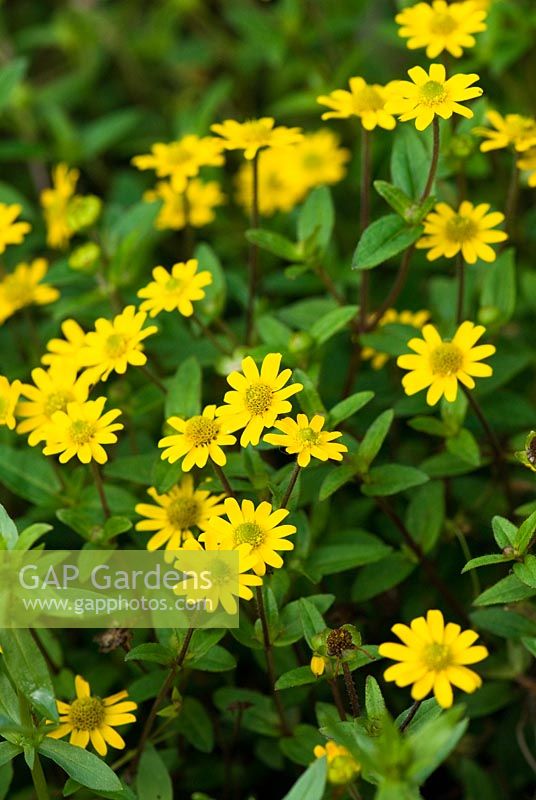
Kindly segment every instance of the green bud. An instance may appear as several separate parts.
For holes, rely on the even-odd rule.
[[[314,344],[314,340],[312,336],[304,330],[293,334],[290,338],[288,348],[289,346],[289,351],[295,355],[301,355],[308,352]]]
[[[101,255],[101,250],[99,246],[92,242],[88,242],[73,250],[68,261],[70,267],[75,271],[88,272],[93,272],[97,266]]]
[[[530,431],[525,442],[525,449],[522,451],[517,451],[515,455],[519,462],[536,473],[536,431]]]
[[[475,149],[475,140],[468,134],[460,134],[452,137],[449,146],[450,155],[455,156],[453,157],[464,159],[470,156]]]
[[[489,326],[493,324],[499,320],[501,314],[500,309],[494,306],[484,306],[479,309],[478,316],[478,321],[485,326]]]
[[[73,232],[76,232],[92,226],[97,220],[100,214],[102,206],[102,202],[96,195],[88,195],[84,196],[76,195],[69,204],[67,210],[67,220],[69,225]]]

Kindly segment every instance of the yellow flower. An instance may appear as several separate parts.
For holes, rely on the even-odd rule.
[[[517,161],[517,165],[520,170],[525,170],[529,173],[527,182],[530,187],[536,187],[536,146],[534,148],[525,153],[523,157]]]
[[[26,222],[15,222],[22,210],[22,206],[18,204],[9,205],[4,203],[0,203],[0,253],[3,253],[10,244],[21,244],[25,236],[31,229],[31,225]]]
[[[296,421],[289,417],[277,421],[274,427],[281,431],[281,434],[268,434],[264,435],[264,441],[274,445],[284,447],[289,455],[298,454],[297,462],[300,467],[307,467],[312,457],[323,461],[329,460],[342,461],[342,454],[349,450],[345,445],[332,441],[342,436],[342,433],[337,431],[329,432],[322,430],[325,420],[321,415],[315,415],[310,421],[305,414],[298,414]]]
[[[17,408],[17,415],[26,419],[18,424],[17,431],[20,434],[30,433],[28,440],[29,445],[33,446],[47,438],[47,429],[51,422],[52,416],[56,411],[66,411],[67,404],[71,402],[83,403],[87,400],[89,388],[86,380],[82,377],[76,378],[76,368],[69,364],[53,366],[47,371],[39,367],[33,370],[31,374],[34,385],[23,384],[21,388],[21,394],[31,402],[20,401]]]
[[[169,492],[159,495],[154,487],[148,488],[148,493],[158,505],[140,503],[135,506],[136,513],[147,518],[135,524],[138,531],[157,531],[147,543],[147,550],[153,551],[165,545],[168,551],[178,550],[185,541],[193,537],[192,528],[196,527],[204,531],[210,518],[224,513],[224,505],[219,503],[224,495],[211,495],[209,491],[194,489],[193,478],[189,475],[185,475],[179,485],[173,487]]]
[[[397,323],[412,326],[420,331],[428,319],[430,315],[428,311],[424,310],[414,312],[407,310],[399,312],[392,308],[386,311],[380,319],[378,323],[379,327]],[[380,352],[369,346],[365,346],[362,350],[361,356],[365,360],[371,360],[371,365],[374,370],[379,370],[389,361],[390,357],[387,353]]]
[[[88,368],[88,378],[92,381],[100,380],[106,381],[113,370],[121,375],[125,373],[128,365],[141,366],[148,360],[143,350],[143,340],[157,332],[158,328],[154,325],[143,329],[147,314],[141,311],[137,312],[135,306],[129,305],[112,320],[100,318],[95,322],[95,330],[90,332],[86,336],[86,348],[83,353],[83,364]]]
[[[178,192],[183,192],[189,179],[198,175],[201,166],[221,166],[224,162],[222,154],[223,144],[215,137],[200,137],[196,135],[187,135],[179,140],[168,143],[155,143],[151,148],[151,153],[134,157],[131,162],[140,170],[154,169],[158,178],[170,178],[173,189]]]
[[[345,785],[353,782],[360,772],[361,768],[346,748],[331,741],[327,741],[325,746],[320,745],[316,745],[313,752],[316,758],[326,757],[327,761],[327,778],[330,783],[337,785]]]
[[[211,130],[221,136],[226,150],[244,149],[244,155],[247,160],[252,160],[261,148],[277,148],[297,143],[302,140],[303,134],[299,128],[289,128],[285,126],[274,127],[276,121],[272,118],[266,117],[247,121],[242,123],[232,120],[226,120],[222,123],[218,123],[211,126]]]
[[[68,220],[68,207],[71,200],[74,196],[79,174],[78,169],[71,169],[64,163],[60,163],[52,170],[52,179],[53,187],[45,189],[41,192],[40,201],[44,211],[44,215],[47,228],[47,243],[50,247],[61,249],[65,248],[74,234]]]
[[[429,405],[435,405],[443,394],[448,402],[455,402],[459,381],[469,389],[473,389],[475,385],[474,377],[489,377],[493,373],[491,366],[478,362],[496,353],[493,344],[474,346],[485,331],[484,327],[465,320],[458,328],[452,340],[442,340],[434,325],[425,325],[422,331],[423,339],[414,338],[409,341],[407,346],[416,353],[399,356],[397,360],[398,366],[411,371],[401,380],[406,394],[412,395],[428,387],[426,400]]]
[[[170,312],[176,310],[185,317],[193,315],[194,308],[192,303],[205,297],[204,287],[212,283],[212,274],[208,271],[197,272],[198,264],[197,259],[190,259],[186,262],[180,262],[173,265],[170,273],[161,266],[155,267],[152,272],[154,280],[138,291],[137,296],[144,299],[139,308],[143,312],[149,312],[150,317],[154,317],[162,311]]]
[[[466,262],[472,264],[479,259],[488,262],[496,261],[496,253],[489,244],[503,242],[508,238],[506,232],[492,229],[503,222],[505,218],[501,212],[488,213],[491,205],[483,203],[476,206],[464,200],[457,211],[445,203],[438,203],[424,221],[424,235],[415,246],[420,249],[428,249],[427,259],[431,261],[443,256],[451,259],[460,252]]]
[[[0,426],[6,426],[11,430],[15,428],[15,410],[19,396],[21,387],[21,381],[15,380],[10,384],[6,376],[0,375]]]
[[[481,645],[473,646],[479,635],[470,629],[462,631],[460,625],[450,622],[445,625],[441,611],[429,610],[426,618],[420,617],[413,620],[409,626],[397,623],[391,629],[404,644],[386,643],[379,645],[379,655],[401,662],[388,668],[384,674],[385,680],[395,682],[397,686],[404,687],[413,684],[411,695],[414,700],[422,700],[433,689],[438,704],[444,708],[449,708],[453,702],[452,685],[468,693],[473,692],[483,684],[480,676],[465,665],[483,661],[488,655],[487,649]]]
[[[303,171],[297,169],[298,146],[293,147],[277,148],[262,151],[259,155],[258,166],[258,201],[260,214],[265,217],[273,215],[276,211],[289,212],[301,201],[309,188],[309,184],[304,180]],[[250,165],[245,161],[239,169],[235,180],[237,191],[237,201],[249,214],[251,210],[253,190],[253,177]]]
[[[123,691],[103,699],[91,695],[90,684],[78,674],[75,679],[76,699],[70,704],[57,700],[57,706],[60,717],[59,727],[47,734],[50,738],[59,739],[70,733],[69,744],[86,748],[90,740],[97,753],[102,756],[106,756],[108,744],[115,749],[124,749],[126,744],[114,728],[128,723],[135,722],[136,718],[131,712],[137,709],[137,703],[124,699],[128,697],[128,691]]]
[[[278,353],[270,353],[264,358],[260,373],[252,357],[248,356],[242,360],[242,373],[235,371],[226,378],[232,389],[224,395],[225,405],[217,409],[216,414],[223,418],[229,431],[234,431],[244,428],[240,440],[241,447],[245,447],[249,444],[258,445],[263,428],[272,428],[278,417],[291,411],[291,405],[288,401],[289,397],[302,390],[303,386],[298,383],[285,386],[293,374],[289,368],[279,372],[282,355]]]
[[[186,594],[189,600],[209,600],[214,611],[220,604],[228,614],[236,614],[238,609],[237,597],[250,601],[253,597],[252,586],[261,586],[263,582],[262,578],[250,572],[256,560],[256,556],[252,553],[250,545],[239,545],[235,550],[238,554],[238,574],[229,574],[228,565],[216,556],[212,567],[207,568],[211,575],[211,586],[207,589],[197,585],[197,579],[193,578],[191,583],[186,581],[178,585],[174,592],[178,594]],[[193,551],[220,552],[230,549],[221,546],[215,541],[207,541],[202,543],[193,538],[185,542],[182,550],[189,552]],[[181,560],[180,555],[174,565],[177,569],[181,569]],[[187,572],[188,562],[187,559],[185,572]]]
[[[86,346],[86,334],[77,322],[72,319],[67,319],[61,324],[61,328],[64,338],[55,338],[49,341],[46,346],[48,352],[43,355],[41,362],[48,366],[70,367],[74,365],[77,369],[81,367],[83,363],[83,357]]]
[[[99,464],[103,464],[109,459],[102,445],[113,444],[118,440],[114,432],[123,428],[123,424],[113,422],[122,412],[117,409],[113,409],[102,415],[103,409],[106,402],[106,397],[101,397],[95,400],[89,400],[83,403],[77,402],[68,403],[65,411],[56,411],[52,416],[51,422],[47,429],[47,441],[43,453],[47,455],[59,454],[59,463],[66,463],[74,456],[78,457],[79,461],[85,464],[94,460]]]
[[[351,154],[348,149],[340,147],[340,139],[336,134],[327,128],[323,128],[313,133],[305,134],[303,140],[296,147],[289,151],[289,159],[294,162],[294,169],[299,175],[307,192],[309,188],[321,185],[332,185],[343,179],[346,173],[345,164],[350,160]]]
[[[322,119],[359,117],[363,126],[367,130],[372,130],[378,126],[388,130],[394,129],[396,122],[391,112],[387,111],[385,106],[389,96],[389,87],[376,84],[368,85],[362,77],[351,77],[349,81],[350,90],[336,90],[327,95],[318,96],[317,102],[333,110],[322,114]]]
[[[395,21],[400,25],[399,36],[408,38],[407,46],[410,50],[425,47],[427,58],[434,59],[445,50],[458,59],[463,55],[463,48],[473,47],[476,43],[473,34],[486,30],[486,10],[478,9],[472,1],[448,3],[443,0],[434,0],[430,3],[422,2],[404,9],[395,17]]]
[[[316,677],[320,677],[325,671],[326,661],[322,655],[314,654],[311,659],[310,666],[312,672]]]
[[[254,557],[253,569],[256,574],[262,576],[266,574],[266,565],[277,569],[283,567],[283,560],[277,551],[291,551],[295,545],[284,537],[296,533],[296,526],[288,524],[280,524],[289,514],[288,509],[278,509],[274,511],[270,503],[263,501],[256,508],[251,500],[243,500],[241,505],[233,498],[227,497],[224,504],[227,521],[221,517],[212,519],[203,533],[199,536],[199,540],[226,549],[233,549],[245,544],[251,546],[251,553]]]
[[[6,275],[0,282],[0,324],[19,310],[32,304],[45,305],[53,302],[59,298],[60,294],[57,289],[47,284],[40,284],[46,273],[48,265],[46,259],[39,258],[30,263],[21,263],[16,266],[13,272]]]
[[[221,420],[215,419],[216,405],[208,405],[203,411],[201,415],[197,415],[185,420],[178,417],[170,417],[166,423],[178,432],[164,437],[158,442],[158,446],[165,448],[160,457],[172,464],[184,457],[182,464],[182,471],[187,472],[195,465],[201,468],[206,466],[209,457],[216,465],[223,466],[226,462],[226,457],[221,447],[236,443],[236,437],[229,435],[227,427],[223,425]]]
[[[446,70],[442,64],[432,64],[428,74],[421,66],[413,67],[407,72],[412,81],[396,81],[391,85],[390,96],[386,104],[386,111],[398,115],[401,122],[415,119],[416,130],[423,130],[429,126],[436,115],[448,120],[454,112],[468,118],[473,118],[473,112],[460,103],[482,95],[482,89],[478,87],[469,87],[480,78],[475,74],[457,74],[446,80]]]
[[[503,116],[496,111],[490,110],[485,115],[493,128],[479,127],[473,129],[473,133],[486,139],[480,144],[480,151],[486,152],[513,146],[516,151],[524,151],[536,144],[536,120],[531,117],[527,117],[517,114],[508,114]]]
[[[164,201],[157,217],[155,225],[158,230],[181,230],[188,224],[197,228],[205,226],[215,219],[215,213],[214,209],[224,203],[225,198],[217,181],[204,182],[198,179],[194,179],[189,181],[184,192],[176,191],[171,182],[163,181],[159,182],[153,190],[145,192],[143,199],[148,202]]]

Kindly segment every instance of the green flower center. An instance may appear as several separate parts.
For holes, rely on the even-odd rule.
[[[307,444],[311,445],[317,443],[319,436],[319,434],[310,427],[305,427],[307,428],[300,429],[298,433],[298,438],[303,444]]]
[[[258,415],[266,413],[271,408],[273,397],[272,389],[268,385],[261,383],[257,383],[248,387],[245,394],[245,402],[248,409],[252,415]]]
[[[197,524],[200,517],[200,508],[198,502],[194,499],[190,497],[179,497],[171,502],[167,507],[166,511],[169,522],[173,527],[182,531],[188,529]]]
[[[216,559],[211,563],[210,572],[210,579],[213,585],[217,585],[220,586],[229,584],[233,582],[236,583],[236,573],[234,576],[227,562],[220,559]]]
[[[208,446],[211,442],[215,440],[219,432],[219,424],[214,420],[199,415],[193,417],[187,421],[185,428],[185,436],[191,441],[194,446]]]
[[[458,215],[456,215],[447,221],[446,228],[446,232],[447,238],[456,243],[460,244],[471,240],[476,236],[478,229],[476,224],[472,219]]]
[[[437,81],[430,80],[420,87],[420,99],[423,104],[429,106],[433,106],[441,104],[447,97],[447,93],[443,84]]]
[[[433,34],[447,36],[452,33],[458,28],[458,24],[451,14],[446,13],[435,14],[430,24],[430,32]]]
[[[123,334],[115,333],[107,337],[105,346],[107,357],[114,359],[121,357],[126,352],[127,346],[127,342],[126,338]]]
[[[167,161],[170,166],[175,166],[179,167],[184,165],[191,161],[194,157],[194,153],[193,150],[186,148],[183,143],[178,146],[170,147],[167,154]]]
[[[248,544],[252,546],[252,548],[256,548],[263,544],[266,537],[265,531],[255,522],[246,522],[238,525],[234,531],[234,545],[235,547],[241,544]]]
[[[440,671],[446,669],[452,662],[450,650],[448,645],[437,643],[436,642],[426,645],[423,655],[423,660],[428,669],[436,671]]]
[[[171,277],[166,283],[165,286],[166,291],[173,292],[181,288],[182,288],[183,280],[180,278]]]
[[[453,343],[447,342],[440,345],[433,350],[430,356],[430,362],[432,371],[435,375],[439,375],[444,377],[456,374],[462,368],[464,357],[462,351]]]
[[[71,423],[70,434],[71,438],[76,445],[83,445],[89,443],[95,434],[95,425],[85,420],[76,420]]]
[[[366,111],[378,111],[384,108],[384,101],[376,89],[367,85],[354,96],[354,100],[355,110],[359,113]]]
[[[50,417],[57,411],[65,411],[68,403],[73,401],[75,398],[72,392],[66,391],[60,391],[49,394],[44,404],[44,411],[46,416]]]
[[[85,697],[74,700],[70,707],[70,720],[74,728],[78,730],[85,730],[89,731],[97,729],[103,724],[106,714],[104,703],[99,697]]]
[[[349,755],[337,755],[328,763],[328,780],[333,784],[344,785],[350,783],[359,771],[353,758]]]
[[[271,129],[267,127],[265,123],[255,120],[244,122],[240,133],[245,143],[254,144],[265,143],[271,132]]]

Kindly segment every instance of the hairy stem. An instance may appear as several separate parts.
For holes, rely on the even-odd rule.
[[[360,704],[357,692],[350,669],[347,663],[343,662],[342,666],[344,679],[346,690],[350,703],[352,716],[357,719],[361,714]]]
[[[286,490],[280,505],[280,508],[286,508],[291,496],[295,486],[301,469],[297,461],[296,462],[292,473]]]
[[[93,476],[99,497],[99,498],[105,519],[111,518],[111,513],[106,496],[101,474],[98,464],[93,459],[90,463]]]

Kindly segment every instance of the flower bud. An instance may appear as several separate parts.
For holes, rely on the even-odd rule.
[[[92,226],[97,220],[100,214],[102,206],[102,202],[97,196],[93,195],[82,196],[77,195],[70,202],[67,209],[67,221],[72,231],[76,232]]]
[[[70,267],[75,271],[88,272],[93,272],[97,266],[100,258],[101,252],[100,247],[96,244],[92,242],[88,242],[74,249],[68,261]]]

